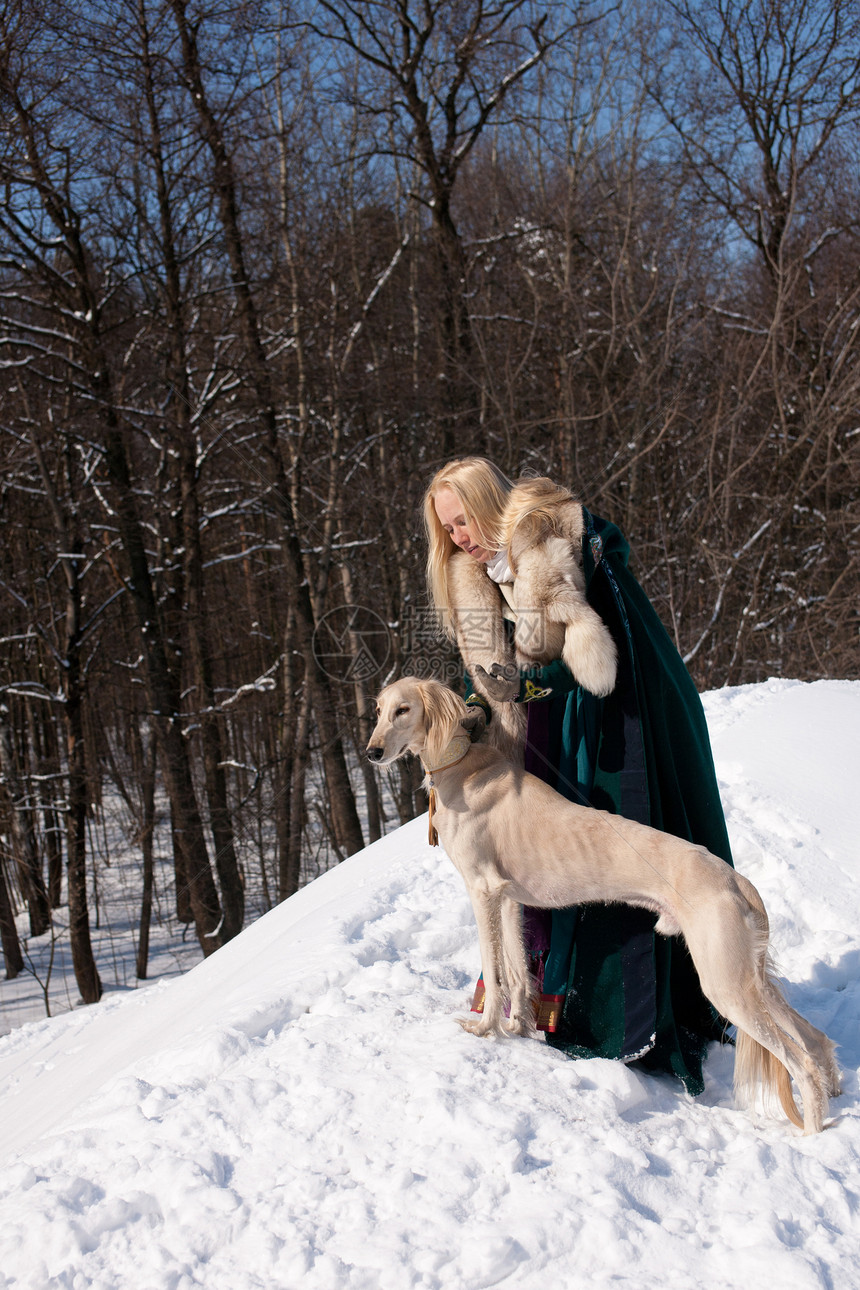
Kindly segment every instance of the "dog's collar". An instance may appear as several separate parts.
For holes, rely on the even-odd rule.
[[[432,768],[428,766],[422,756],[421,760],[429,780],[428,844],[434,847],[438,845],[438,834],[434,824],[434,817],[436,806],[436,793],[432,778],[434,773],[457,764],[464,759],[471,746],[471,739],[469,735],[464,734],[454,736],[442,754],[442,759],[439,764]]]
[[[442,754],[441,760],[436,766],[430,767],[421,757],[422,765],[429,776],[439,771],[454,765],[463,759],[471,746],[471,740],[468,734],[454,736]]]

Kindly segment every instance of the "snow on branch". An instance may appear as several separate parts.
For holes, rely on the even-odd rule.
[[[238,702],[241,698],[250,693],[263,693],[272,691],[275,687],[276,683],[274,675],[283,660],[282,654],[267,671],[253,681],[239,687],[232,696],[222,701],[218,708],[222,710],[232,706]]]

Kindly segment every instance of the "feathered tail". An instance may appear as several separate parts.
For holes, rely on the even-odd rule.
[[[760,1087],[763,1091],[766,1103],[776,1096],[785,1114],[796,1127],[803,1128],[805,1123],[798,1110],[793,1094],[790,1074],[782,1062],[743,1030],[737,1031],[734,1079],[734,1090],[737,1101],[742,1105],[750,1102]]]

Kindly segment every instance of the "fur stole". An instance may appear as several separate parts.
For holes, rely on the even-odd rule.
[[[581,504],[565,493],[560,494],[549,481],[536,480],[512,489],[503,518],[514,581],[513,600],[517,616],[515,639],[517,662],[522,667],[541,666],[560,658],[583,688],[598,697],[606,697],[615,688],[618,660],[617,649],[607,626],[587,601],[582,552],[584,524]]]
[[[487,740],[508,758],[521,762],[525,737],[526,713],[522,706],[514,703],[499,703],[483,692],[476,678],[475,666],[480,665],[488,672],[494,663],[516,663],[514,648],[509,640],[503,616],[503,598],[499,587],[489,578],[483,565],[463,551],[458,550],[450,558],[447,570],[448,602],[456,643],[475,690],[485,696],[492,709],[492,720],[487,729]]]
[[[583,517],[581,504],[546,481],[531,481],[513,488],[503,518],[514,581],[511,599],[516,616],[513,646],[509,641],[502,610],[502,594],[487,574],[484,566],[462,551],[455,552],[448,563],[448,602],[457,645],[476,690],[483,693],[474,669],[477,663],[489,672],[493,663],[514,664],[523,668],[541,666],[560,658],[584,689],[602,697],[614,690],[617,671],[617,650],[609,630],[587,600],[582,558]],[[522,705],[496,702],[487,694],[494,716],[488,728],[489,741],[507,756],[521,757],[527,716]]]

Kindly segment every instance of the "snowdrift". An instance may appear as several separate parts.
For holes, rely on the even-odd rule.
[[[479,961],[472,915],[459,878],[444,853],[426,846],[426,817],[398,830],[313,883],[184,977],[18,1030],[0,1040],[0,1287],[297,1288],[308,1290],[511,1287],[749,1286],[764,1279],[793,1287],[860,1286],[860,1117],[857,1094],[860,944],[857,839],[860,828],[860,682],[774,683],[709,693],[705,702],[737,866],[755,882],[769,905],[775,955],[792,1003],[839,1042],[846,1093],[832,1105],[833,1125],[817,1138],[803,1139],[783,1121],[732,1107],[732,1052],[715,1048],[707,1063],[705,1095],[690,1100],[680,1084],[606,1061],[569,1061],[537,1040],[485,1041],[463,1033],[452,1018],[466,1010]]]

